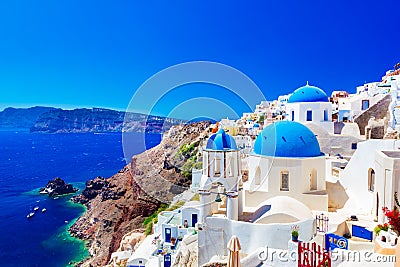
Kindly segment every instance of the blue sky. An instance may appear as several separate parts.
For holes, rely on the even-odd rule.
[[[212,1],[73,1],[3,1],[0,6],[0,110],[8,106],[24,107],[36,105],[44,105],[68,108],[81,107],[103,107],[125,110],[136,89],[154,74],[172,65],[195,60],[220,62],[240,70],[256,83],[268,99],[275,99],[278,95],[289,93],[307,81],[322,88],[329,93],[333,90],[342,89],[353,92],[356,86],[364,82],[379,80],[384,73],[400,60],[400,56],[397,12],[400,8],[400,1],[320,1]],[[180,103],[195,97],[207,97],[224,100],[226,96],[239,113],[247,108],[239,104],[222,89],[195,85],[187,85],[163,99],[165,103]],[[159,103],[154,113],[165,114],[170,113],[171,105]],[[216,117],[222,116],[221,110],[212,107],[208,112]]]

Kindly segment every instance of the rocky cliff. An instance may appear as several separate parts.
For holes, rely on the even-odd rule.
[[[78,266],[104,266],[109,262],[111,253],[117,250],[124,235],[135,230],[139,232],[144,230],[142,225],[144,218],[149,216],[159,207],[162,202],[169,202],[176,195],[187,189],[191,178],[188,174],[191,167],[196,164],[198,147],[206,135],[209,124],[208,122],[200,122],[187,125],[180,125],[172,127],[167,135],[163,139],[159,145],[139,155],[134,156],[131,163],[110,178],[103,178],[99,177],[86,183],[86,187],[81,194],[72,200],[87,205],[87,211],[70,229],[71,234],[82,239],[88,240],[90,258]]]
[[[28,129],[32,127],[41,115],[45,113],[50,111],[55,110],[55,108],[47,107],[43,107],[21,108],[13,108],[9,107],[0,112],[0,128],[7,129],[23,128]]]
[[[140,132],[161,133],[169,129],[173,125],[179,124],[185,122],[181,120],[148,115],[137,113],[129,113],[107,109],[97,108],[89,109],[83,108],[81,109],[67,110],[57,109],[41,114],[33,126],[30,128],[31,132],[58,133],[100,132],[119,132],[123,131],[130,132]]]

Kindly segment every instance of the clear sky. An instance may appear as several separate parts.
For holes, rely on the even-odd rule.
[[[19,1],[2,1],[0,8],[0,110],[8,106],[22,107],[41,105],[69,108],[80,107],[103,107],[125,110],[135,90],[151,76],[167,67],[180,63],[198,60],[218,62],[229,65],[243,72],[257,84],[268,99],[275,99],[278,95],[289,93],[306,82],[320,87],[329,93],[340,88],[354,93],[356,86],[365,82],[379,80],[384,73],[400,60],[400,41],[398,13],[400,9],[400,0],[364,1],[325,1],[321,0],[307,1],[236,1],[232,0],[174,1],[77,1]],[[192,97],[207,97],[224,98],[215,90],[187,85],[164,101],[181,102]],[[168,113],[160,103],[158,113]]]

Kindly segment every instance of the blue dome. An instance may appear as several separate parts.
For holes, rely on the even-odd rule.
[[[254,145],[254,153],[259,155],[281,157],[314,157],[323,155],[320,150],[320,147],[316,137],[312,131],[302,124],[294,121],[279,121],[281,122],[276,122],[266,127],[258,136]]]
[[[209,138],[207,142],[206,149],[217,150],[237,150],[236,142],[232,136],[226,133],[223,129],[219,129],[218,131]]]
[[[321,89],[317,87],[308,85],[308,82],[307,85],[306,85],[295,90],[288,100],[288,103],[303,102],[328,102],[328,97],[325,92]]]

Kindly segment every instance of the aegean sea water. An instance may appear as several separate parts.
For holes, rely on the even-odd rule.
[[[0,131],[0,201],[1,205],[0,212],[0,266],[43,266],[56,267],[67,266],[71,263],[81,260],[88,255],[83,242],[69,236],[67,230],[69,226],[84,211],[84,207],[70,202],[71,195],[54,199],[43,195],[39,195],[37,189],[44,186],[51,179],[57,176],[80,188],[84,188],[84,182],[97,176],[110,177],[126,165],[120,133],[95,134],[91,133],[70,134],[45,134],[31,133],[24,131]],[[142,152],[145,148],[140,134],[131,134],[129,146],[129,156]],[[147,134],[145,139],[147,149],[156,145],[161,141],[161,134]],[[25,218],[36,206],[40,208],[31,219]],[[42,208],[46,208],[46,212],[41,212]]]

